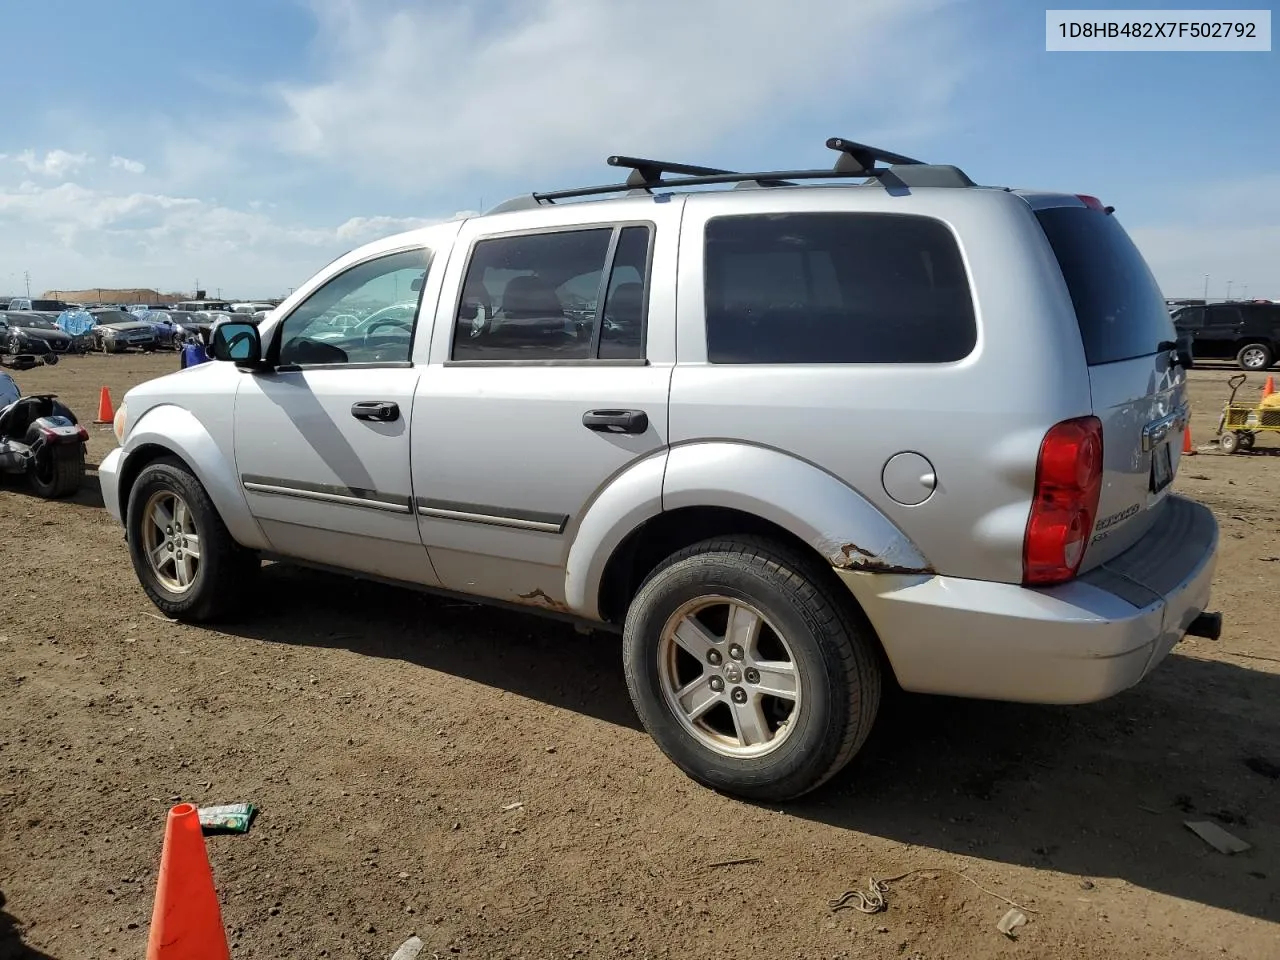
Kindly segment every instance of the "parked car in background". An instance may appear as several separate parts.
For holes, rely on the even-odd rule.
[[[60,313],[71,305],[63,301],[53,299],[23,298],[13,298],[6,309],[17,311],[27,311]]]
[[[243,302],[231,304],[230,308],[230,312],[236,314],[252,314],[269,312],[277,305],[273,303],[262,301],[256,301],[254,302]]]
[[[5,351],[12,354],[29,353],[43,353],[66,354],[72,347],[72,337],[57,327],[51,315],[36,312],[7,310],[3,313],[8,337],[4,345]]]
[[[127,316],[131,316],[139,322],[149,324],[155,337],[155,349],[165,349],[174,347],[179,334],[171,317],[165,311],[149,311],[141,313],[128,313]]]
[[[228,301],[214,300],[192,300],[175,303],[171,306],[175,309],[192,312],[210,311],[227,312],[231,311],[231,305]]]
[[[146,312],[138,317],[145,322],[165,324],[171,327],[171,344],[174,349],[181,349],[183,345],[191,336],[196,335],[202,330],[207,334],[212,325],[210,321],[193,312],[166,309]]]
[[[835,168],[735,174],[615,157],[632,175],[605,185],[515,198],[489,213],[389,237],[351,251],[313,276],[259,327],[234,318],[213,328],[214,362],[138,384],[122,398],[113,427],[119,444],[98,467],[104,505],[122,527],[140,585],[164,615],[194,622],[233,614],[266,556],[528,608],[619,631],[628,692],[643,724],[672,761],[699,782],[760,801],[787,800],[820,786],[850,761],[870,733],[887,681],[913,692],[1055,704],[1099,701],[1141,682],[1186,634],[1217,638],[1222,618],[1207,611],[1219,540],[1213,512],[1173,490],[1189,408],[1173,323],[1153,274],[1111,208],[1091,196],[978,186],[961,171],[834,139]],[[383,328],[358,327],[383,311]]]
[[[92,330],[93,347],[104,353],[116,353],[131,349],[151,350],[157,347],[157,336],[154,324],[139,319],[131,314],[119,310],[111,311],[104,310],[94,312],[95,325]],[[167,345],[170,338],[166,338]]]
[[[1250,301],[1183,306],[1173,312],[1173,323],[1181,336],[1190,336],[1192,359],[1234,360],[1240,368],[1249,371],[1261,371],[1271,368],[1280,356],[1280,304]]]

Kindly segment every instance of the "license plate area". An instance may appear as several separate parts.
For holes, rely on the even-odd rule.
[[[1170,444],[1166,442],[1158,445],[1152,450],[1152,456],[1150,478],[1150,489],[1152,493],[1159,493],[1169,486],[1173,479],[1172,458]]]

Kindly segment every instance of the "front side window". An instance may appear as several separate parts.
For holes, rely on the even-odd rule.
[[[971,294],[956,240],[941,222],[920,216],[860,213],[796,213],[717,217],[706,226],[705,283],[707,353],[710,363],[939,363],[960,360],[975,348],[977,331]]]
[[[420,248],[383,256],[352,267],[326,282],[288,315],[280,331],[278,364],[408,363],[420,296],[430,264],[430,251]]]
[[[525,361],[643,358],[646,297],[651,230],[645,226],[607,226],[487,239],[477,242],[469,263],[456,318],[451,359]]]

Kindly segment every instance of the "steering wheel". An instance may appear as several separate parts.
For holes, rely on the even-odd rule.
[[[369,347],[374,337],[374,331],[382,327],[395,327],[404,330],[407,334],[412,331],[413,322],[411,319],[387,317],[375,321],[369,325],[364,334],[364,346]]]

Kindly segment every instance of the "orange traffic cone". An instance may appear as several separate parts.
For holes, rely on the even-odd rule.
[[[100,397],[97,418],[94,422],[96,424],[109,424],[113,422],[114,418],[114,413],[109,391],[107,387],[103,386],[100,390]]]
[[[1189,423],[1184,430],[1184,437],[1182,451],[1182,455],[1195,455],[1196,452],[1192,445],[1191,433]]]
[[[230,955],[196,806],[185,802],[172,808],[168,816],[146,956],[146,960],[229,960]]]
[[[1274,375],[1268,375],[1262,390],[1262,398],[1265,398],[1273,394],[1275,391]]]

